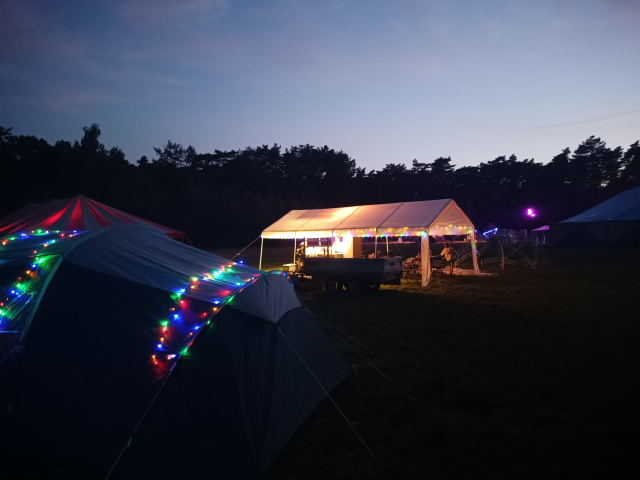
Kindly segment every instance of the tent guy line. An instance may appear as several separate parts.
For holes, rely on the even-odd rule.
[[[289,341],[279,327],[277,327],[280,334],[285,340],[300,360],[305,366],[308,371],[312,376],[342,416],[364,446],[366,449],[374,459],[378,459],[364,440],[357,431],[350,420],[346,416],[313,372],[308,365]]]
[[[385,374],[381,371],[372,363],[365,357],[359,352],[338,335],[316,315],[314,315],[318,320],[321,323],[330,331],[342,342],[360,357],[364,361],[377,371],[379,373],[392,384],[410,399],[414,402],[419,405],[420,403],[395,382]]]

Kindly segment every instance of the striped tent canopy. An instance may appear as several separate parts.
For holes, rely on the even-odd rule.
[[[37,204],[30,204],[0,220],[0,237],[26,232],[38,229],[66,231],[85,231],[118,224],[131,224],[140,223],[150,225],[161,230],[170,237],[176,239],[186,239],[186,235],[182,232],[146,220],[121,211],[91,199],[83,195],[79,195],[66,199],[55,199]]]

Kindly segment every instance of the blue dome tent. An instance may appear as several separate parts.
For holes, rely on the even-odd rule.
[[[174,241],[156,228],[139,225],[116,225],[81,233],[45,231],[24,232],[3,239],[0,249],[0,422],[0,452],[4,458],[3,471],[16,478],[191,478],[258,478],[278,452],[318,403],[350,373],[309,311],[302,305],[283,272],[265,273]]]
[[[558,223],[554,223],[549,226],[549,243],[558,246],[632,246],[640,244],[640,186],[621,193],[575,216]]]

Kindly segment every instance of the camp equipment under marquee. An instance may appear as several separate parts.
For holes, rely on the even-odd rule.
[[[6,478],[212,478],[257,479],[294,432],[324,397],[350,374],[311,312],[302,305],[285,273],[259,271],[174,241],[155,227],[137,224],[120,224],[83,232],[23,232],[3,239],[0,251],[0,453],[3,459],[2,471]]]
[[[121,211],[91,199],[83,195],[78,195],[65,199],[54,199],[38,204],[32,203],[1,219],[0,220],[0,238],[20,232],[26,232],[38,230],[63,231],[85,231],[120,224],[133,224],[140,223],[150,225],[161,230],[170,237],[179,240],[187,240],[185,233],[146,220]]]
[[[422,285],[427,286],[431,275],[429,240],[429,235],[470,235],[474,271],[478,274],[477,254],[474,225],[453,199],[437,200],[383,204],[307,210],[292,210],[262,232],[262,239],[279,239],[331,238],[340,244],[342,257],[348,258],[359,257],[357,239],[364,237],[392,237],[417,236],[421,237],[422,276]],[[262,261],[262,247],[259,261]]]

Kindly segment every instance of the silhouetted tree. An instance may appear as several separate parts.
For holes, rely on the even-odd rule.
[[[640,185],[640,141],[635,141],[624,154],[621,162],[623,166],[621,173],[622,187],[625,188],[631,188]]]
[[[100,142],[101,131],[98,123],[84,128],[80,142],[58,141],[53,145],[33,136],[15,136],[10,128],[0,127],[0,215],[4,215],[28,203],[66,197],[82,193],[138,216],[185,231],[200,245],[236,244],[252,240],[261,230],[291,209],[328,207],[443,198],[454,198],[478,226],[493,221],[497,225],[522,227],[524,208],[532,206],[540,209],[539,224],[573,215],[625,189],[640,185],[640,144],[637,140],[625,151],[619,147],[610,150],[600,138],[591,136],[574,150],[564,149],[546,164],[529,159],[519,161],[515,155],[498,157],[475,166],[454,167],[451,157],[439,157],[430,162],[413,161],[410,169],[403,163],[388,163],[383,169],[367,171],[345,152],[307,144],[292,146],[284,150],[277,144],[198,154],[194,148],[169,141],[160,148],[154,147],[155,158],[151,161],[144,155],[134,165],[128,162],[124,152],[116,146],[107,149]]]
[[[178,168],[191,166],[190,163],[195,165],[195,157],[197,156],[194,148],[190,145],[186,150],[180,143],[174,143],[170,140],[161,148],[153,147],[154,150],[158,158],[151,161],[159,167],[167,167]]]

